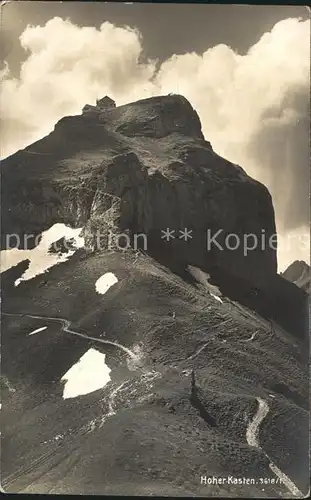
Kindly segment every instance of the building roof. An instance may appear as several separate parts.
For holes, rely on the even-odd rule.
[[[115,106],[115,101],[108,96],[104,96],[103,98],[97,100],[97,105],[107,104],[111,104]]]

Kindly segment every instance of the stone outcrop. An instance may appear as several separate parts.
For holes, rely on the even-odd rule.
[[[287,280],[292,282],[300,288],[308,293],[311,293],[311,278],[310,267],[305,261],[301,261],[295,260],[281,275]]]
[[[114,234],[126,232],[133,238],[134,234],[145,233],[148,241],[148,253],[207,270],[214,265],[252,282],[263,283],[276,273],[276,251],[267,242],[275,232],[274,211],[270,194],[264,186],[247,175],[243,169],[218,156],[203,136],[199,117],[188,101],[182,96],[174,95],[146,99],[126,105],[108,109],[95,115],[66,117],[59,121],[51,134],[3,161],[2,168],[2,246],[6,246],[6,234],[18,233],[23,248],[23,234],[38,234],[56,222],[62,222],[77,227],[83,227],[87,245],[94,250],[98,241],[104,246],[109,230]],[[243,237],[251,233],[260,243],[246,255],[243,246]],[[208,229],[211,237],[220,231],[217,242],[208,249],[207,234]],[[164,240],[162,230],[170,228],[175,236],[168,242]],[[188,241],[184,241],[182,231],[186,228],[192,232]],[[232,236],[224,243],[232,232],[241,239],[236,250],[237,238]]]
[[[90,114],[90,113],[94,114],[100,111],[99,110],[96,106],[95,106],[87,104],[83,107],[82,112],[84,114]]]
[[[216,427],[217,423],[216,424],[216,420],[213,416],[209,414],[205,407],[200,398],[200,389],[197,387],[196,382],[194,369],[192,369],[191,376],[191,384],[190,401],[192,406],[198,411],[200,416],[209,426]]]

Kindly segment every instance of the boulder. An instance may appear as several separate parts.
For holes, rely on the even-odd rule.
[[[301,261],[295,260],[281,275],[287,280],[292,282],[300,288],[304,290],[309,293],[311,292],[311,280],[310,267],[305,261]]]

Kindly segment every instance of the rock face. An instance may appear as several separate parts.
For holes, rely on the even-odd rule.
[[[302,491],[301,498],[306,496],[309,487],[308,446],[309,421],[308,404],[308,349],[296,338],[278,326],[223,295],[220,302],[202,285],[181,279],[149,256],[132,252],[86,252],[80,249],[71,260],[55,266],[48,272],[14,287],[13,282],[26,267],[23,263],[7,271],[2,279],[2,341],[1,394],[2,486],[7,492],[73,494],[164,496],[240,498],[242,485],[228,484],[217,486],[200,483],[200,476],[237,477],[254,478],[255,484],[243,485],[243,498],[294,498],[285,481],[275,481],[270,467],[271,461]],[[64,401],[61,379],[91,347],[106,355],[106,364],[111,370],[111,381],[101,390]],[[120,280],[104,295],[95,292],[97,280],[109,270]],[[264,419],[260,419],[257,395],[270,408]],[[140,357],[136,367],[121,345]],[[261,450],[248,442],[250,435],[260,443]],[[98,380],[98,369],[90,367],[90,375]],[[259,478],[271,478],[271,484],[262,486]],[[283,280],[288,286],[302,293],[296,286]]]
[[[217,155],[203,136],[199,116],[183,96],[173,95],[142,100],[131,104],[107,109],[103,113],[68,117],[59,121],[50,135],[4,160],[2,167],[2,231],[3,235],[2,248],[9,246],[6,235],[16,233],[21,237],[21,248],[25,246],[23,240],[25,233],[37,234],[51,226],[54,222],[62,222],[78,227],[83,226],[87,244],[92,250],[100,243],[102,249],[108,245],[110,232],[115,235],[125,232],[133,240],[135,234],[143,233],[147,236],[148,253],[160,256],[170,256],[172,261],[194,265],[208,270],[211,265],[216,265],[251,282],[264,283],[276,272],[276,251],[267,242],[275,232],[274,212],[270,194],[264,186],[247,175],[242,169]],[[260,242],[246,256],[242,239],[249,233],[249,246],[253,246],[256,238]],[[174,237],[168,242],[164,240],[162,230],[171,229]],[[184,241],[182,231],[186,228],[192,232],[188,241]],[[211,238],[217,234],[215,244]]]
[[[282,275],[287,280],[292,282],[302,289],[309,293],[311,292],[311,283],[310,266],[304,261],[300,261],[296,260],[286,269]]]
[[[9,245],[8,234],[20,237],[39,234],[57,222],[83,229],[87,248],[79,247],[60,263],[54,252],[63,254],[70,242],[63,235],[47,249],[54,265],[29,280],[19,278],[34,262],[33,256],[1,274],[1,378],[1,484],[6,492],[71,494],[240,498],[241,484],[205,484],[200,477],[254,478],[254,484],[243,484],[244,498],[306,497],[309,488],[308,445],[309,421],[308,404],[307,293],[277,274],[275,251],[263,243],[244,257],[243,250],[206,249],[206,230],[224,229],[218,244],[229,233],[271,236],[275,232],[272,202],[266,188],[246,175],[242,169],[217,156],[202,135],[199,118],[188,102],[180,96],[166,96],[61,120],[47,137],[2,162],[2,220],[3,244]],[[102,388],[85,393],[77,383],[77,396],[64,399],[63,377],[92,349],[103,355],[110,374]],[[135,244],[135,236],[141,232],[147,239],[146,251],[115,251],[121,233]],[[98,382],[99,372],[94,363],[87,368],[87,379]],[[110,274],[116,278],[108,290],[98,289],[98,284]],[[169,242],[161,238],[165,228],[175,231]],[[193,237],[184,242],[180,237],[187,228]],[[136,241],[143,247],[146,240],[140,236]]]

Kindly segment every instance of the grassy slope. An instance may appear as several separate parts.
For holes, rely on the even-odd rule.
[[[69,318],[73,322],[72,329],[97,337],[105,330],[105,338],[119,342],[141,353],[140,367],[129,371],[125,356],[116,349],[65,334],[55,323],[40,334],[28,337],[27,333],[46,322],[24,318],[4,318],[2,374],[16,392],[10,392],[2,378],[4,403],[2,411],[2,469],[4,478],[13,473],[13,479],[6,491],[115,494],[217,495],[264,496],[286,491],[282,487],[262,486],[200,486],[200,475],[273,477],[264,453],[248,446],[245,436],[247,426],[256,412],[258,395],[269,403],[270,411],[261,426],[260,444],[275,462],[303,491],[307,490],[308,472],[306,468],[308,415],[303,403],[307,398],[307,372],[303,366],[300,343],[279,328],[225,299],[223,304],[218,302],[200,285],[195,286],[180,279],[148,257],[112,253],[89,255],[80,251],[71,260],[52,269],[45,275],[20,285],[15,291],[4,290],[3,310]],[[105,388],[83,397],[62,401],[60,378],[91,345],[106,353],[112,380]],[[190,372],[195,369],[199,398],[216,426],[207,424],[190,401]],[[94,284],[107,271],[116,273],[119,281],[105,296],[96,294]],[[126,382],[115,398],[115,414],[100,425],[102,417],[107,414],[110,393],[122,383]],[[193,359],[186,359],[207,343],[206,347]],[[244,342],[256,331],[253,341]],[[43,456],[34,467],[26,468]]]

